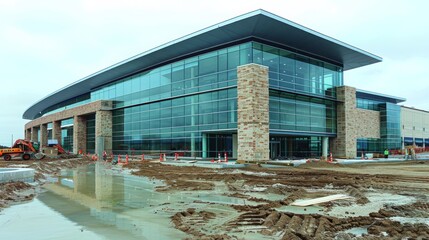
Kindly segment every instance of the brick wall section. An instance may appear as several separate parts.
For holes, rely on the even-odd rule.
[[[96,112],[96,118],[95,116],[96,121],[95,128],[95,138],[96,136],[95,152],[101,156],[103,151],[107,151],[105,152],[110,153],[112,152],[112,111],[101,111],[101,110]],[[98,146],[98,139],[103,137],[104,141],[104,149],[101,148],[101,146]]]
[[[264,161],[269,160],[269,96],[268,73],[268,67],[263,66],[256,64],[249,64],[238,67],[237,97],[238,113],[237,111],[238,139],[238,160],[251,161]]]
[[[48,142],[48,137],[47,124],[41,124],[40,127],[40,145],[43,146],[47,146]]]
[[[358,138],[380,138],[380,112],[371,110],[361,109],[356,109],[352,118],[352,125],[356,127],[352,130],[356,131],[354,133],[357,139]]]
[[[340,101],[337,105],[337,137],[331,140],[331,149],[334,156],[344,158],[356,158],[357,138],[380,138],[380,113],[376,111],[361,109],[356,109],[356,89],[348,86],[342,86],[337,88],[337,100]]]
[[[99,110],[111,110],[112,108],[112,102],[110,101],[105,101],[101,100],[94,102],[62,111],[57,113],[52,114],[38,118],[29,122],[25,125],[25,130],[34,126],[38,126],[41,124],[45,124],[74,117],[75,116],[85,115],[90,113],[94,113]]]
[[[82,153],[86,153],[87,152],[86,147],[86,128],[87,126],[86,121],[86,117],[84,116],[74,116],[73,131],[73,152],[78,154],[81,149]]]
[[[35,127],[34,125],[32,128],[31,126],[31,139],[29,139],[33,142],[38,142],[38,132],[39,126]]]
[[[25,129],[25,138],[26,140],[30,140],[31,138],[31,129]]]
[[[52,138],[57,140],[59,144],[62,144],[62,140],[61,125],[61,121],[55,121],[53,122],[52,133]]]

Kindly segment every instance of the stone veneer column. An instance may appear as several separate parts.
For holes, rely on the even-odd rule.
[[[95,135],[96,139],[95,146],[95,152],[101,157],[104,150],[108,153],[112,152],[112,111],[106,110],[98,110],[100,111],[96,111],[95,122]],[[102,143],[99,141],[103,141]]]
[[[354,112],[356,108],[356,89],[352,87],[346,86],[342,86],[337,88],[337,99],[339,102],[337,105],[337,137],[332,140],[332,144],[331,148],[334,156],[338,157],[353,158],[356,156],[356,152],[357,146],[356,139],[353,133],[350,125],[351,123],[351,119],[354,115]]]
[[[48,144],[48,135],[47,124],[41,124],[40,127],[40,146],[47,146]]]
[[[31,140],[31,128],[29,128],[25,130],[25,140]]]
[[[257,162],[269,160],[269,98],[268,67],[252,63],[238,67],[237,92],[237,105],[238,109],[237,114],[238,138],[238,160],[251,161]]]
[[[73,129],[73,153],[78,154],[80,150],[82,153],[86,153],[86,145],[87,141],[86,134],[86,129],[87,125],[86,118],[85,116],[74,116]]]
[[[38,128],[36,127],[32,127],[31,130],[31,136],[30,140],[33,142],[38,142]]]
[[[61,121],[54,121],[52,125],[52,138],[57,140],[58,142],[58,144],[62,145],[62,141],[61,126]]]

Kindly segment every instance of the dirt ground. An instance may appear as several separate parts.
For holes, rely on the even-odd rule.
[[[241,215],[218,227],[215,233],[204,230],[204,226],[217,217],[215,213],[191,208],[175,214],[171,219],[177,228],[199,239],[236,239],[234,234],[248,229],[252,229],[270,238],[283,239],[429,239],[429,228],[427,224],[421,223],[401,223],[390,219],[396,217],[419,218],[429,218],[429,161],[421,162],[415,162],[381,164],[337,165],[321,162],[310,163],[296,167],[274,168],[265,168],[255,165],[241,170],[223,169],[212,169],[192,167],[168,166],[150,162],[131,164],[127,167],[138,169],[133,174],[166,180],[167,186],[159,188],[158,191],[196,191],[213,189],[217,183],[224,182],[228,189],[227,195],[242,198],[246,200],[260,202],[258,206],[242,205],[232,205]],[[320,197],[330,195],[334,192],[351,195],[355,200],[323,203],[318,205],[325,210],[319,214],[299,214],[275,210],[283,206],[287,206],[298,199]],[[366,197],[369,192],[392,194],[415,198],[415,202],[402,205],[386,205],[365,216],[353,211],[353,205],[364,206],[371,201]],[[281,200],[271,201],[266,199],[250,197],[247,193],[253,189],[261,189],[263,194],[277,194],[288,196]],[[347,216],[341,217],[330,216],[325,213],[337,205],[350,206],[350,212],[345,212]],[[368,233],[359,237],[343,231],[357,227],[363,227],[368,229]]]
[[[246,232],[255,232],[267,239],[429,239],[429,227],[427,223],[429,216],[429,161],[413,161],[398,163],[340,165],[323,162],[308,163],[299,167],[265,168],[255,164],[242,169],[218,169],[165,165],[158,162],[138,161],[123,166],[132,170],[132,174],[163,180],[167,185],[157,188],[158,192],[201,191],[210,191],[221,185],[225,188],[224,195],[258,203],[256,205],[244,204],[239,205],[233,204],[227,206],[238,212],[234,217],[227,218],[209,210],[188,208],[174,214],[170,219],[175,227],[191,236],[189,239],[239,239]],[[0,162],[0,167],[24,164],[36,170],[36,183],[43,184],[46,175],[57,175],[61,169],[72,168],[93,162],[89,159],[66,159],[46,160]],[[0,209],[14,203],[31,200],[37,192],[33,191],[36,186],[23,183],[0,184]],[[296,200],[322,197],[338,193],[350,195],[352,199],[328,202],[316,205],[322,209],[317,213],[304,213],[311,208],[304,208],[302,213],[278,210],[283,207],[287,207]],[[392,204],[384,204],[368,214],[354,210],[356,206],[366,207],[372,203],[374,194],[386,194],[380,197],[399,196],[414,201]],[[360,237],[345,231],[353,228],[364,228],[368,231]],[[426,223],[401,223],[398,218],[426,219]],[[255,197],[255,191],[261,196],[279,195],[285,198],[270,201],[268,197]],[[328,212],[339,207],[349,210],[337,216]],[[207,227],[216,222],[223,221],[214,228]]]

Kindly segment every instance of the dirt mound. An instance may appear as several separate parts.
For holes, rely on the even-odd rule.
[[[367,197],[358,189],[351,186],[347,186],[345,190],[346,193],[351,196],[355,197],[357,199],[357,203],[360,204],[364,204],[369,203],[369,201]]]
[[[215,218],[216,216],[213,212],[201,211],[197,212],[194,208],[188,208],[186,211],[180,212],[171,217],[172,221],[176,228],[184,232],[193,236],[194,237],[190,239],[194,239],[215,240],[232,239],[231,237],[225,234],[210,234],[203,232],[204,227],[210,220]]]
[[[382,214],[378,213],[382,218],[371,216],[366,216],[342,218],[338,218],[316,214],[312,214],[306,215],[290,213],[281,213],[274,210],[269,211],[265,210],[254,210],[242,214],[236,219],[228,223],[227,231],[234,231],[234,229],[246,227],[248,229],[259,229],[260,233],[267,236],[282,236],[282,239],[332,239],[340,233],[346,230],[357,227],[363,227],[370,226],[368,229],[369,235],[366,237],[373,238],[379,238],[384,234],[393,239],[400,239],[404,237],[429,237],[429,227],[424,224],[402,224],[398,222],[383,218]]]
[[[408,217],[412,217],[429,218],[429,203],[423,202],[416,202],[411,204],[398,206],[392,206],[388,207],[385,211],[387,212],[391,212],[393,216]]]

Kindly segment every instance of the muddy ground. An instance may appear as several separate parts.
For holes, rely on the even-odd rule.
[[[351,165],[339,165],[322,162],[315,162],[296,167],[264,168],[255,164],[242,169],[216,169],[165,165],[158,162],[136,161],[123,167],[133,170],[131,174],[164,180],[167,185],[156,188],[158,192],[172,193],[182,191],[210,191],[221,186],[224,191],[224,195],[242,199],[244,204],[225,204],[235,212],[229,215],[205,209],[186,208],[172,215],[171,220],[176,228],[188,234],[190,239],[241,239],[245,236],[269,239],[429,239],[429,228],[428,224],[429,214],[429,161],[411,161],[404,163],[367,164]],[[23,164],[36,170],[36,183],[43,184],[46,175],[57,175],[61,169],[92,163],[91,159],[60,159],[56,160],[44,159],[46,160],[8,162],[0,161],[0,167]],[[31,200],[37,192],[34,185],[21,183],[0,184],[0,209],[12,203]],[[296,213],[279,209],[289,206],[296,200],[327,196],[338,193],[350,195],[351,199],[341,200],[319,204],[319,213],[305,213],[311,207],[303,208],[303,212]],[[399,196],[413,200],[393,204],[385,204],[368,213],[356,212],[356,206],[372,206],[371,196],[375,194],[386,194],[380,196]],[[360,237],[346,231],[360,227],[368,230]],[[398,222],[398,218],[425,219],[426,223]],[[340,206],[348,210],[337,215],[330,212]],[[277,200],[270,200],[269,195],[285,196]],[[256,202],[255,206],[245,203]]]
[[[176,214],[171,218],[177,228],[199,239],[236,239],[238,233],[245,231],[256,231],[270,239],[404,239],[429,239],[429,228],[427,224],[421,223],[401,223],[391,219],[397,217],[429,219],[429,161],[425,162],[415,162],[386,164],[336,165],[323,162],[316,162],[296,167],[274,168],[265,168],[255,165],[240,170],[169,166],[149,162],[129,164],[129,168],[140,169],[132,174],[151,177],[165,180],[167,186],[158,188],[158,191],[189,191],[212,190],[218,182],[224,182],[228,190],[225,194],[261,203],[257,206],[243,205],[231,205],[239,212],[239,216],[224,223],[217,227],[216,231],[208,231],[205,226],[217,218],[216,213],[190,208]],[[317,214],[298,214],[276,210],[284,206],[288,206],[297,199],[327,196],[334,193],[341,193],[351,195],[354,200],[343,200],[319,204],[324,210]],[[414,203],[386,205],[364,216],[358,212],[353,212],[353,205],[361,205],[370,204],[366,194],[374,192],[406,196],[415,199]],[[346,211],[343,217],[335,217],[324,214],[337,205],[344,206],[350,206],[350,212]],[[281,200],[271,201],[264,198],[250,197],[253,190],[267,195],[276,194],[288,196]],[[368,229],[368,233],[360,237],[344,232],[350,228],[363,227]]]
[[[93,163],[89,158],[74,158],[64,157],[62,158],[45,158],[41,160],[30,160],[26,161],[22,160],[5,161],[1,158],[0,163],[0,168],[15,167],[32,168],[36,170],[35,175],[35,182],[33,183],[16,182],[0,183],[0,210],[13,204],[19,203],[32,200],[36,195],[40,186],[44,183],[47,176],[54,176],[58,175],[61,169],[70,168],[74,168],[78,166]]]

